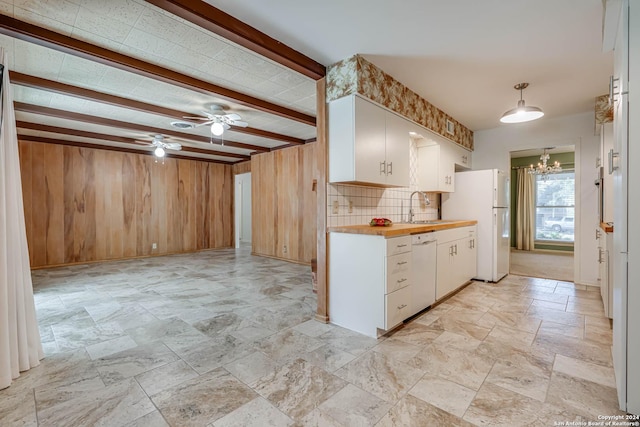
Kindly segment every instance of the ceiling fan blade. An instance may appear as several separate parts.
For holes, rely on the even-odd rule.
[[[234,121],[236,121],[241,120],[241,116],[235,113],[230,113],[225,115],[227,119]]]
[[[182,147],[180,143],[165,143],[165,148],[173,150],[177,150],[177,151],[181,150]]]
[[[222,124],[224,129],[226,130],[230,129],[231,126],[227,123],[224,123]]]
[[[210,118],[197,116],[184,116],[181,118],[185,119],[198,120],[210,120]]]
[[[193,127],[199,127],[212,124],[215,121],[213,120],[209,120],[207,121],[196,125]]]
[[[243,121],[234,120],[232,123],[233,126],[242,127],[247,127],[248,125],[248,123]]]

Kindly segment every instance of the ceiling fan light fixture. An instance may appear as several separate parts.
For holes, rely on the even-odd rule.
[[[158,146],[154,151],[154,155],[159,158],[161,158],[165,156],[165,151],[162,147]]]
[[[531,106],[525,106],[525,102],[522,98],[522,90],[528,87],[529,83],[520,83],[514,86],[515,89],[520,91],[520,99],[516,108],[510,110],[504,113],[500,119],[501,123],[519,123],[526,122],[538,119],[544,116],[544,112],[540,108]]]
[[[219,122],[213,122],[211,126],[211,131],[214,136],[221,136],[224,132],[224,126]]]

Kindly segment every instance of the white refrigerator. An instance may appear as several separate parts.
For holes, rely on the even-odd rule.
[[[476,279],[491,282],[497,282],[509,273],[510,238],[509,201],[509,179],[505,172],[496,169],[459,172],[455,174],[455,193],[442,193],[442,205],[441,209],[442,219],[478,220],[478,232],[477,251],[478,255]]]

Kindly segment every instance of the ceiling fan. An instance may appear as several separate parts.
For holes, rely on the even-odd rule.
[[[220,136],[232,126],[247,127],[248,123],[241,120],[241,116],[236,113],[227,113],[223,106],[219,104],[211,104],[208,111],[202,111],[202,113],[207,118],[198,116],[194,117],[182,117],[186,119],[199,120],[204,121],[194,127],[198,127],[206,125],[211,125],[211,131],[213,135]]]
[[[163,135],[158,134],[153,137],[152,143],[147,146],[151,147],[155,147],[154,154],[157,157],[164,157],[166,153],[166,150],[174,150],[179,151],[182,147],[180,143],[174,142],[166,142]]]

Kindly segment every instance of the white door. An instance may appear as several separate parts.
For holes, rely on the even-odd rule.
[[[510,225],[509,220],[509,208],[496,208],[494,211],[494,230],[496,242],[495,250],[494,254],[495,258],[494,262],[493,281],[497,281],[508,274],[509,270],[509,262],[510,246],[509,229]]]
[[[251,173],[244,173],[235,176],[235,195],[234,199],[235,213],[235,247],[239,248],[241,243],[250,243],[252,238],[251,231]]]

